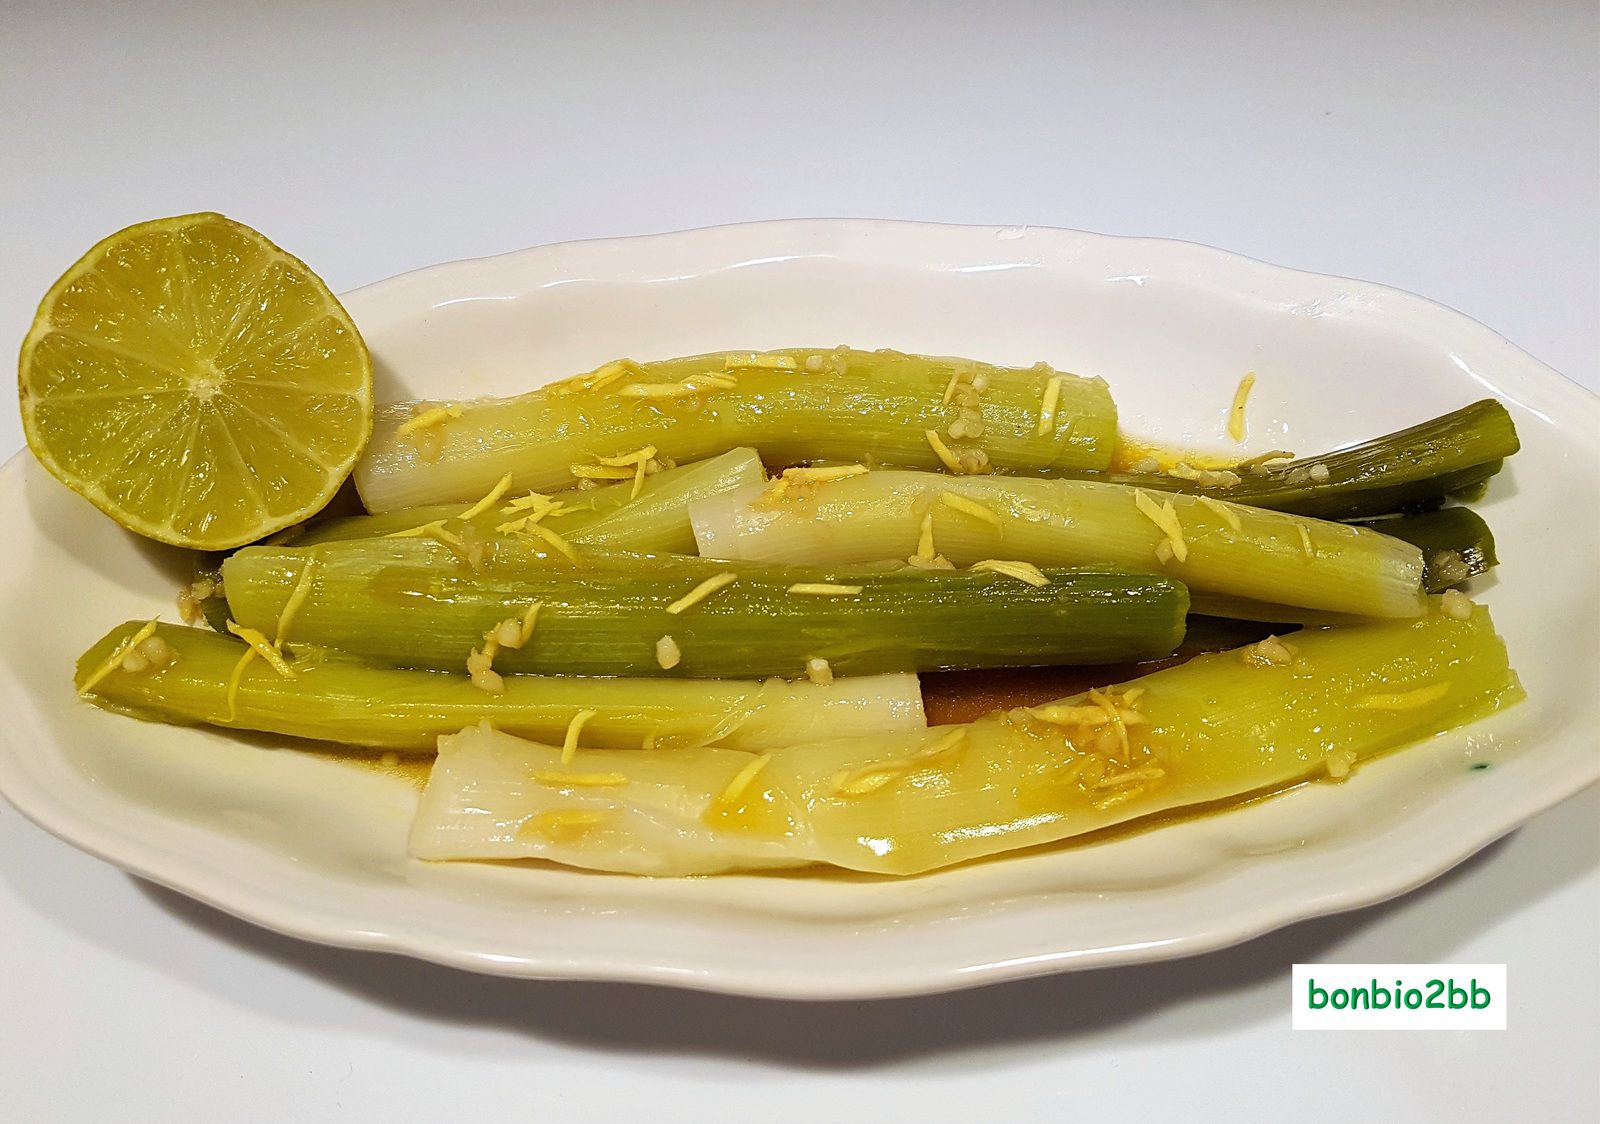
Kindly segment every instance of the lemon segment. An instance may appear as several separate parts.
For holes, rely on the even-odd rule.
[[[332,293],[308,267],[247,226],[207,212],[152,221],[127,228],[100,242],[62,276],[45,296],[22,348],[19,364],[20,407],[27,443],[46,469],[128,529],[157,540],[208,551],[256,541],[316,513],[334,495],[370,436],[373,414],[371,361],[357,328]]]

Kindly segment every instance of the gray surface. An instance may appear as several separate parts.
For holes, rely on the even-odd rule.
[[[11,4],[0,12],[0,336],[19,340],[46,285],[86,246],[122,224],[161,214],[217,208],[263,229],[343,289],[427,263],[553,241],[783,216],[848,215],[1052,225],[1193,239],[1305,269],[1369,278],[1420,292],[1473,315],[1593,390],[1600,375],[1600,22],[1594,4],[1190,5],[594,5],[599,10],[392,4],[197,6]],[[281,939],[139,883],[52,840],[0,805],[0,1101],[14,1120],[470,1119],[478,1113],[574,1118],[942,1119],[1108,1115],[1596,1119],[1600,1102],[1600,793],[1591,789],[1417,894],[1192,961],[1045,980],[926,1000],[806,1007],[611,986],[520,984]],[[1295,1034],[1288,1031],[1288,965],[1302,961],[1507,962],[1512,1026],[1506,1033]],[[0,415],[0,454],[20,447],[15,415]]]

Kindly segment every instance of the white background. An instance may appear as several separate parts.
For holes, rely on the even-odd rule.
[[[20,340],[40,293],[90,243],[124,224],[159,215],[216,208],[259,227],[344,289],[417,266],[556,240],[648,232],[767,217],[841,215],[1052,225],[1192,239],[1305,269],[1385,281],[1459,307],[1592,389],[1600,375],[1600,15],[1593,3],[696,4],[616,5],[214,3],[101,5],[0,0],[0,340]],[[48,838],[0,803],[0,1114],[9,1120],[535,1119],[949,1120],[1108,1117],[1600,1119],[1600,791],[1587,791],[1422,891],[1388,905],[1309,923],[1193,961],[1050,979],[925,1000],[803,1006],[612,986],[511,983],[386,957],[316,948],[259,931],[127,877]],[[1512,1028],[1500,1033],[1294,1034],[1288,1028],[1292,962],[1507,962]],[[20,447],[15,415],[0,416],[0,453]]]

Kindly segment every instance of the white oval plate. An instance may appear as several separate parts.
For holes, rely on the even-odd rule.
[[[421,270],[356,291],[345,300],[377,357],[380,399],[509,394],[624,354],[643,359],[723,349],[838,343],[1054,365],[1110,379],[1127,428],[1173,441],[1222,445],[1225,410],[1239,376],[1255,369],[1249,449],[1327,450],[1495,394],[1513,410],[1525,446],[1482,507],[1497,534],[1502,568],[1481,586],[1530,694],[1524,706],[1366,766],[1346,785],[1315,785],[1230,813],[1091,845],[1047,849],[904,881],[820,874],[655,881],[546,868],[410,862],[403,846],[416,791],[404,781],[254,738],[140,723],[78,703],[68,682],[74,658],[115,622],[171,612],[182,564],[175,552],[129,537],[22,456],[0,472],[4,625],[0,640],[0,788],[25,814],[70,842],[134,872],[280,932],[331,944],[397,951],[464,968],[516,976],[632,980],[759,995],[818,998],[926,993],[1044,972],[1181,956],[1227,945],[1299,919],[1372,903],[1415,887],[1600,776],[1594,643],[1599,635],[1600,402],[1464,315],[1382,286],[1291,271],[1196,245],[1048,229],[955,227],[870,221],[789,221],[552,246]]]

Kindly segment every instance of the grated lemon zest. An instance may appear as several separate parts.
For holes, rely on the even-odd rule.
[[[654,458],[658,455],[658,449],[652,445],[648,445],[632,452],[612,457],[595,456],[599,464],[612,467],[623,467],[632,466],[642,461],[647,461]]]
[[[697,584],[691,591],[668,606],[666,612],[670,615],[678,615],[736,581],[738,576],[727,571],[712,576]]]
[[[237,662],[231,672],[227,686],[226,699],[228,710],[227,721],[231,723],[237,719],[237,698],[244,670],[257,654],[255,647],[248,647]]]
[[[586,724],[598,713],[590,708],[578,712],[569,723],[564,738],[560,760],[563,765],[570,764],[574,757],[578,747],[580,733]]]
[[[744,794],[757,777],[769,764],[773,756],[769,752],[757,756],[739,769],[712,802],[714,808],[725,810],[731,809]]]
[[[934,537],[933,519],[932,513],[924,514],[921,524],[918,547],[915,557],[920,560],[931,562],[936,556]]]
[[[973,564],[969,569],[976,572],[992,572],[1007,576],[1035,587],[1042,587],[1050,585],[1050,579],[1035,565],[1022,561],[987,559]]]
[[[962,471],[959,463],[949,448],[934,429],[924,430],[926,440],[938,458],[950,472],[960,475]]]
[[[311,592],[313,572],[319,561],[317,555],[309,555],[296,584],[281,612],[277,623],[273,646],[281,650],[286,639],[289,627]]]
[[[1046,382],[1037,429],[1037,434],[1042,436],[1054,432],[1056,415],[1063,381],[1060,375],[1051,378]]]
[[[789,586],[787,592],[791,594],[826,596],[850,596],[859,595],[863,590],[863,586],[826,583],[796,583]]]
[[[484,497],[454,518],[463,521],[468,521],[475,518],[488,510],[501,499],[510,488],[512,481],[512,474],[507,472]]]
[[[1026,712],[1033,717],[1050,724],[1067,727],[1076,726],[1088,726],[1095,727],[1108,724],[1111,720],[1102,706],[1093,705],[1049,704],[1043,706],[1028,708]]]
[[[797,360],[789,356],[762,353],[728,354],[724,361],[724,370],[754,369],[773,370],[798,370]]]
[[[462,417],[462,407],[453,404],[447,406],[430,408],[413,416],[399,426],[396,431],[397,436],[409,435],[442,423],[447,420]]]
[[[533,602],[525,613],[519,626],[520,645],[526,645],[534,633],[539,613],[542,607],[542,602]]]
[[[617,787],[629,783],[626,775],[614,772],[572,773],[549,770],[533,772],[532,779],[537,783],[552,787]]]
[[[84,682],[78,690],[79,697],[85,697],[101,682],[119,666],[128,652],[155,634],[159,617],[148,622],[120,644],[113,652]]]
[[[1223,519],[1233,531],[1238,532],[1242,530],[1242,523],[1238,516],[1228,505],[1209,496],[1198,497],[1200,503]]]
[[[1103,692],[1097,689],[1091,689],[1088,693],[1089,698],[1103,709],[1116,733],[1119,745],[1125,759],[1130,755],[1130,745],[1125,722],[1115,703]]]
[[[967,738],[967,729],[958,727],[940,738],[932,744],[920,750],[909,759],[913,765],[924,764],[944,758],[960,747]]]
[[[611,812],[574,809],[544,811],[531,817],[518,827],[516,834],[521,839],[537,833],[557,842],[570,829],[580,829],[597,826],[613,816]]]
[[[801,467],[784,469],[782,479],[803,483],[823,483],[865,474],[869,471],[865,465],[859,464],[819,467]]]
[[[951,375],[945,387],[941,400],[941,405],[948,406],[962,378],[964,372],[958,368]]]
[[[1229,411],[1227,429],[1230,437],[1236,442],[1244,442],[1246,434],[1245,409],[1247,400],[1256,381],[1256,374],[1252,371],[1245,374],[1241,379],[1235,392]]]
[[[577,552],[570,542],[554,531],[536,522],[530,522],[520,529],[522,533],[537,537],[562,554],[575,564],[580,560]]]
[[[429,522],[419,526],[391,533],[383,537],[390,538],[397,538],[418,537],[428,535],[437,528],[442,528],[447,520],[442,519]]]
[[[446,547],[457,559],[471,568],[475,568],[471,553],[462,539],[458,535],[446,530],[441,523],[434,525],[430,525],[425,532],[426,536]]]
[[[296,673],[283,657],[280,651],[258,630],[240,625],[231,620],[227,622],[227,630],[242,639],[268,663],[282,677],[291,679],[296,678]]]
[[[1308,531],[1306,527],[1302,524],[1298,524],[1297,528],[1303,553],[1309,557],[1315,557],[1315,550]]]
[[[1426,706],[1445,697],[1451,689],[1451,683],[1447,680],[1405,692],[1386,694],[1379,693],[1365,695],[1355,700],[1352,705],[1357,709],[1394,712],[1415,709]]]
[[[1143,490],[1134,489],[1135,507],[1163,533],[1175,558],[1180,562],[1185,561],[1188,553],[1187,546],[1177,514],[1170,501],[1159,504],[1148,496]]]
[[[570,473],[577,478],[610,481],[621,481],[631,479],[636,471],[632,468],[622,468],[599,465],[574,464],[570,466]]]
[[[965,497],[951,492],[941,492],[940,497],[941,504],[954,510],[989,523],[998,528],[1002,525],[1001,517],[989,508]]]

